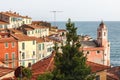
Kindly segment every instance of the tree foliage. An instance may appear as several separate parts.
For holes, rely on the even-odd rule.
[[[56,43],[54,48],[56,52],[55,59],[54,57],[55,61],[55,67],[52,73],[52,77],[49,78],[49,80],[93,80],[93,78],[95,77],[91,76],[91,72],[90,67],[89,68],[86,64],[86,56],[84,56],[83,52],[79,50],[80,46],[81,46],[79,41],[77,33],[77,29],[74,24],[75,23],[72,23],[70,19],[69,19],[67,23],[66,24],[66,29],[67,31],[66,38],[67,36],[66,45],[61,47],[62,51],[62,52],[61,54],[58,50],[58,47]],[[46,80],[42,78],[44,77],[45,79],[45,74],[41,79],[42,80]],[[47,74],[47,76],[49,75],[51,74]]]
[[[62,49],[62,53],[60,53],[57,51],[57,47],[56,50],[55,62],[55,66],[56,66],[54,71],[53,72],[54,75],[53,80],[89,80],[91,79],[87,76],[91,74],[90,68],[86,65],[86,56],[84,56],[83,52],[81,52],[79,51],[80,45],[80,43],[78,37],[76,29],[77,31],[77,29],[74,24],[75,23],[72,23],[70,19],[69,19],[67,23],[66,24],[66,28],[67,32],[66,36],[67,38],[66,45],[61,47]]]
[[[16,78],[18,78],[18,80],[20,79],[25,80],[29,80],[32,76],[32,71],[28,68],[21,66],[17,68],[14,73]]]

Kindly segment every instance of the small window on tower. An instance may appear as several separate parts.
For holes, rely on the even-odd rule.
[[[104,36],[106,36],[106,33],[104,31]]]
[[[100,52],[101,51],[97,51],[98,55]]]
[[[101,36],[99,31],[99,38]]]

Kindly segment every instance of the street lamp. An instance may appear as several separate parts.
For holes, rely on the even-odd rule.
[[[22,52],[20,50],[20,79],[22,80],[22,70],[21,59],[21,54]]]

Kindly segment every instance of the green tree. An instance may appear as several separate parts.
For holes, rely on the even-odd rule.
[[[67,38],[66,45],[61,47],[62,51],[62,52],[61,54],[58,50],[59,48],[56,42],[55,45],[54,49],[56,53],[55,56],[54,60],[55,62],[55,66],[54,70],[50,73],[44,74],[39,76],[38,79],[39,80],[93,80],[94,78],[94,73],[92,76],[91,72],[90,67],[86,65],[86,60],[87,60],[82,51],[79,51],[80,46],[81,46],[78,38],[79,38],[76,31],[78,29],[74,26],[74,22],[73,24],[70,19],[69,19],[67,23],[66,24],[66,28],[67,32],[66,36]]]
[[[19,79],[17,80],[30,80],[30,79],[32,76],[32,71],[28,68],[21,66],[17,68],[14,73],[15,77]]]
[[[46,74],[39,75],[37,79],[38,80],[52,80],[53,76],[53,74],[51,73],[44,73]]]
[[[77,28],[74,26],[74,22],[73,24],[70,19],[69,19],[67,23],[66,24],[66,28],[67,32],[66,36],[67,38],[66,45],[61,47],[62,51],[62,53],[59,53],[58,48],[57,49],[55,45],[55,49],[56,53],[55,60],[55,67],[53,71],[53,79],[51,80],[93,80],[93,77],[90,76],[91,72],[90,67],[89,68],[86,64],[86,60],[87,60],[82,51],[81,52],[79,51],[80,45],[79,38],[78,40],[77,30],[76,32]]]
[[[32,76],[32,71],[28,68],[23,68],[22,70],[25,78],[27,78],[29,80]]]

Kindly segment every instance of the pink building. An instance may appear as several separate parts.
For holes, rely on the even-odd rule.
[[[82,48],[81,48],[83,51],[87,56],[87,60],[93,62],[105,65],[110,66],[110,44],[108,40],[108,30],[106,26],[103,22],[101,22],[97,30],[97,40],[91,40],[85,41],[81,41],[81,44]]]

